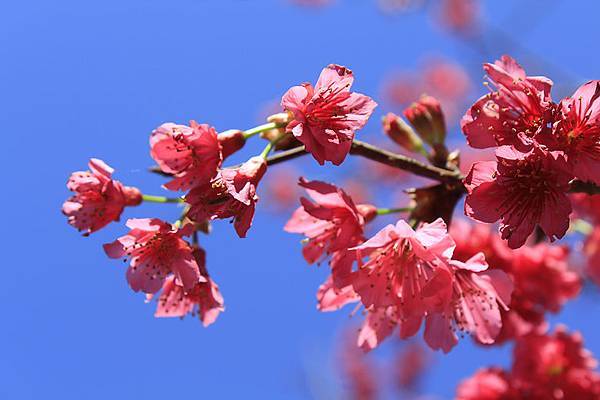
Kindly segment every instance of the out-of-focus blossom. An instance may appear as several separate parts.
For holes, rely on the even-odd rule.
[[[512,372],[514,383],[521,393],[527,393],[531,398],[540,399],[565,399],[590,400],[600,398],[600,375],[596,370],[597,362],[590,352],[583,347],[583,337],[578,333],[568,333],[564,327],[559,326],[553,334],[532,334],[517,340],[514,350],[514,358]]]
[[[468,192],[465,204],[465,214],[476,220],[488,223],[501,222],[500,231],[503,239],[507,239],[509,247],[514,249],[523,245],[538,224],[551,241],[562,237],[568,229],[571,206],[567,193],[572,176],[563,157],[537,148],[526,154],[519,152],[508,146],[503,146],[496,150],[497,162],[476,162],[464,182]]]
[[[461,34],[470,34],[477,30],[480,16],[479,4],[479,0],[441,0],[438,12],[438,18],[442,26],[454,32]]]
[[[86,236],[102,228],[113,221],[118,221],[125,206],[136,206],[142,202],[142,194],[137,188],[125,186],[112,178],[113,169],[101,160],[93,158],[89,163],[89,171],[76,172],[71,175],[67,183],[68,189],[76,193],[63,203],[62,211],[68,218],[69,224],[76,228]]]
[[[293,114],[293,120],[288,124],[287,128],[306,148],[321,165],[326,161],[330,161],[335,165],[340,165],[344,160],[349,152],[356,131],[364,126],[377,104],[370,97],[349,91],[354,79],[352,71],[342,66],[332,64],[324,68],[315,87],[308,83],[293,87],[284,94],[281,104],[285,109]]]
[[[347,195],[345,191],[331,184],[319,181],[307,181],[301,177],[299,184],[306,189],[310,199],[301,198],[301,206],[294,213],[284,228],[287,232],[301,233],[307,236],[303,249],[303,255],[307,262],[311,264],[322,260],[327,257],[331,257],[331,266],[334,285],[339,288],[347,286],[349,282],[352,265],[356,258],[355,252],[347,249],[362,243],[365,223],[376,215],[375,207],[368,205],[355,205],[351,197]]]
[[[433,96],[439,100],[449,122],[453,122],[463,111],[463,105],[471,89],[472,85],[468,74],[461,65],[442,57],[427,57],[420,62],[416,72],[408,71],[398,72],[389,77],[384,84],[384,95],[392,104],[403,107],[408,106],[422,95],[427,94]]]
[[[216,283],[209,277],[205,267],[206,258],[204,250],[200,248],[196,248],[193,252],[194,257],[200,269],[202,275],[205,279],[205,282],[199,282],[190,290],[186,292],[182,286],[178,283],[174,276],[170,276],[164,281],[160,295],[157,301],[156,317],[183,317],[188,314],[195,316],[197,315],[205,327],[213,323],[221,312],[224,311],[223,298]],[[148,295],[148,302],[152,297],[152,295]]]
[[[461,382],[457,389],[456,400],[516,400],[520,399],[516,392],[511,386],[510,377],[505,371],[499,368],[485,368],[479,370],[471,377]]]
[[[271,171],[268,179],[263,182],[263,197],[266,198],[270,205],[269,210],[274,210],[280,212],[289,210],[296,205],[300,194],[298,187],[292,183],[298,180],[300,172],[291,166],[286,165],[282,165]]]
[[[175,276],[177,283],[181,285],[185,291],[191,290],[200,282],[206,282],[206,278],[201,275],[199,267],[190,246],[182,237],[192,233],[191,224],[180,229],[158,219],[129,219],[126,224],[130,231],[127,235],[122,236],[112,243],[103,245],[107,255],[112,258],[130,258],[130,265],[127,271],[127,279],[131,288],[135,291],[141,291],[151,294],[158,292],[163,284],[164,280],[171,274]]]
[[[585,273],[592,281],[598,285],[600,285],[600,227],[596,226],[590,234],[586,237],[583,249],[583,251],[587,259],[585,267]]]
[[[381,384],[377,378],[378,374],[375,366],[368,357],[354,345],[356,339],[354,332],[348,332],[342,340],[342,345],[339,351],[338,358],[343,380],[346,387],[345,398],[355,400],[373,400],[377,398]]]
[[[470,146],[477,148],[484,148],[505,145],[514,145],[519,151],[528,152],[534,144],[544,140],[550,133],[555,111],[555,107],[551,100],[550,93],[552,81],[545,77],[528,77],[522,67],[512,58],[508,56],[504,56],[493,64],[487,63],[483,65],[489,81],[496,90],[481,97],[467,112],[462,119],[461,126]]]
[[[185,200],[190,206],[187,216],[197,222],[216,219],[223,219],[232,218],[234,222],[234,227],[239,237],[245,237],[247,232],[251,225],[255,210],[255,206],[258,199],[256,192],[256,187],[266,171],[267,167],[266,162],[263,157],[257,156],[251,158],[238,168],[228,168],[220,170],[215,178],[209,182],[195,187],[186,195]]]
[[[405,392],[415,392],[423,376],[430,365],[431,359],[424,346],[417,342],[411,342],[403,346],[396,356],[394,361],[395,371],[395,382],[398,388]]]
[[[513,352],[513,363],[511,372],[496,368],[489,368],[478,371],[474,376],[462,382],[457,391],[457,400],[481,400],[561,399],[594,400],[600,398],[600,374],[596,371],[597,361],[583,346],[583,339],[579,333],[568,333],[563,326],[558,326],[554,333],[533,333],[517,339]]]

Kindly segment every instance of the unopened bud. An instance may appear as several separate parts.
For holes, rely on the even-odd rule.
[[[125,205],[128,206],[136,206],[142,203],[143,199],[142,194],[139,189],[138,189],[134,187],[124,186],[123,189],[123,193],[125,200]]]
[[[405,116],[413,126],[423,141],[433,147],[444,143],[446,136],[446,127],[444,115],[442,111],[441,106],[438,100],[431,96],[423,95],[418,101],[403,111]]]
[[[246,139],[245,138],[244,133],[240,130],[231,129],[218,134],[218,140],[222,148],[223,160],[239,150],[244,147]]]
[[[392,113],[389,113],[383,117],[383,130],[388,137],[403,148],[411,152],[418,153],[423,153],[424,151],[423,142],[409,125],[400,117]]]
[[[267,118],[267,121],[279,125],[279,127],[261,133],[260,136],[269,141],[273,141],[281,137],[281,135],[285,133],[287,124],[294,118],[291,112],[283,112],[281,113],[273,114]],[[285,137],[279,139],[275,145],[275,150],[286,150],[303,145],[289,132]]]
[[[375,206],[368,204],[358,204],[356,207],[360,214],[364,217],[365,221],[365,222],[369,222],[375,218],[377,214],[377,209]]]

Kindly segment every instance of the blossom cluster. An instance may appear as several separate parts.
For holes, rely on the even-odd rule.
[[[63,212],[68,218],[69,223],[88,235],[114,221],[118,221],[125,207],[138,205],[143,201],[171,202],[185,205],[183,215],[173,224],[157,218],[129,219],[126,224],[130,231],[111,243],[104,245],[105,252],[111,258],[122,258],[130,264],[125,276],[132,290],[146,293],[148,302],[157,296],[156,317],[182,317],[188,314],[197,315],[205,326],[211,324],[224,309],[222,296],[216,283],[210,278],[206,266],[206,252],[198,243],[198,230],[207,232],[210,221],[217,219],[230,219],[238,236],[244,238],[251,226],[258,200],[257,187],[267,170],[267,156],[274,146],[282,139],[303,144],[305,148],[322,166],[327,160],[336,165],[342,163],[348,154],[356,131],[364,126],[377,104],[367,96],[349,91],[354,79],[352,71],[340,65],[329,65],[322,72],[315,86],[308,83],[292,87],[283,97],[281,103],[286,112],[275,116],[277,121],[248,131],[232,130],[218,133],[214,127],[192,121],[187,125],[163,123],[150,134],[150,154],[157,165],[156,170],[171,179],[162,186],[167,190],[187,193],[174,198],[143,195],[137,188],[127,187],[112,178],[113,170],[101,160],[95,159],[90,160],[90,171],[73,173],[66,186],[76,194],[63,204]],[[243,148],[248,137],[268,131],[276,133],[261,155],[252,157],[238,167],[224,167],[223,162],[230,156]]]
[[[497,367],[480,369],[471,377],[460,384],[457,390],[456,400],[488,400],[563,399],[591,400],[600,398],[600,374],[596,371],[597,361],[583,346],[582,336],[578,333],[569,333],[564,326],[560,326],[552,333],[532,333],[517,340],[514,347],[512,368],[508,371]]]
[[[468,192],[465,204],[465,213],[470,217],[481,222],[492,223],[500,221],[500,233],[512,249],[522,247],[537,225],[551,241],[564,236],[568,228],[572,206],[567,194],[573,179],[600,184],[600,100],[600,81],[591,81],[578,88],[571,97],[564,98],[558,103],[554,103],[551,98],[552,80],[542,76],[527,76],[523,68],[512,57],[504,56],[493,64],[483,65],[493,90],[479,99],[467,112],[460,124],[470,146],[480,149],[495,148],[496,161],[475,162],[464,182]]]
[[[372,219],[376,211],[373,206],[355,204],[343,190],[328,183],[302,180],[299,184],[306,188],[310,199],[301,198],[302,206],[295,211],[285,228],[289,232],[302,233],[307,237],[304,243],[303,254],[307,262],[312,263],[330,258],[331,275],[318,291],[319,310],[332,312],[349,303],[360,302],[367,314],[357,344],[365,349],[375,349],[397,326],[403,339],[414,336],[424,322],[424,339],[430,347],[448,352],[458,342],[457,332],[471,334],[483,343],[492,344],[502,328],[501,311],[507,311],[511,300],[512,282],[506,273],[499,269],[490,270],[482,252],[462,261],[452,258],[456,245],[442,219],[420,225],[416,230],[401,219],[394,225],[388,225],[366,241],[364,234],[365,223]]]

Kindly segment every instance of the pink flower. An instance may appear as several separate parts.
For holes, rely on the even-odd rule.
[[[284,228],[287,232],[296,233],[301,233],[307,236],[303,249],[304,258],[310,264],[320,261],[329,256],[331,257],[331,265],[334,285],[339,288],[346,286],[349,282],[352,265],[356,259],[355,252],[348,249],[362,243],[365,223],[376,216],[376,208],[370,205],[355,205],[352,199],[341,189],[331,184],[319,181],[310,181],[300,178],[299,185],[305,188],[312,201],[304,197],[300,199],[302,206],[296,210]]]
[[[188,314],[199,317],[205,327],[213,323],[221,312],[224,311],[223,298],[216,283],[210,279],[206,270],[205,263],[205,254],[204,250],[200,248],[196,248],[192,253],[200,269],[204,281],[198,283],[187,293],[172,275],[165,279],[159,299],[155,315],[157,317],[183,317]]]
[[[114,170],[101,160],[93,158],[89,163],[90,171],[73,172],[67,183],[67,188],[76,194],[63,203],[62,211],[68,218],[68,222],[86,236],[102,228],[113,221],[118,221],[125,206],[135,206],[141,203],[142,195],[137,188],[125,186],[111,177]]]
[[[191,290],[200,282],[206,282],[205,278],[201,275],[198,264],[192,253],[192,249],[182,237],[191,234],[191,225],[187,225],[181,229],[175,228],[170,224],[157,219],[129,219],[126,224],[131,230],[128,234],[118,238],[115,242],[103,245],[107,255],[112,258],[127,257],[131,259],[130,266],[127,271],[127,280],[134,291],[142,291],[146,293],[157,293],[168,275],[174,274],[178,284],[180,284],[186,292]]]
[[[315,87],[308,83],[293,87],[286,92],[281,101],[282,106],[288,111],[293,113],[294,119],[287,125],[287,131],[292,133],[306,148],[322,166],[326,160],[336,165],[340,165],[348,154],[356,131],[364,126],[377,104],[369,97],[361,94],[349,92],[354,79],[352,71],[342,66],[331,64],[323,70]]]
[[[339,359],[339,364],[344,380],[345,385],[349,393],[345,393],[343,398],[355,400],[374,400],[378,398],[378,388],[382,387],[378,379],[378,373],[371,361],[367,356],[354,345],[355,336],[354,332],[351,332],[342,339],[342,344]]]
[[[582,285],[579,274],[569,268],[569,247],[541,243],[530,247],[524,246],[513,254],[510,272],[513,277],[519,295],[525,298],[543,310],[557,313],[568,300],[576,298],[579,294]]]
[[[503,271],[497,270],[486,271],[488,266],[482,253],[478,253],[466,262],[451,261],[454,272],[454,277],[452,287],[452,298],[443,311],[431,313],[427,316],[424,335],[426,343],[433,349],[442,349],[445,353],[449,352],[458,341],[455,331],[473,335],[479,342],[488,344],[493,343],[500,331],[502,324],[500,308],[507,310],[510,302],[513,285],[510,279]]]
[[[550,134],[550,125],[553,121],[554,107],[550,97],[551,81],[544,77],[528,77],[523,69],[515,60],[508,56],[504,56],[493,64],[484,64],[484,69],[491,83],[497,90],[482,97],[467,111],[461,122],[461,127],[470,145],[476,148],[484,148],[502,145],[513,145],[520,151],[528,151],[538,141],[538,137]]]
[[[425,347],[418,342],[413,342],[405,345],[396,357],[394,363],[396,368],[395,375],[395,384],[403,391],[414,392],[417,388],[421,379],[422,379],[430,365],[431,361]]]
[[[569,334],[563,326],[559,326],[553,334],[532,334],[518,340],[514,349],[514,360],[512,373],[515,384],[523,393],[528,393],[533,398],[538,399],[555,399],[553,398],[590,400],[600,398],[600,374],[596,371],[597,361],[583,346],[582,336],[578,333]]]
[[[318,299],[317,309],[323,312],[336,311],[348,304],[358,302],[360,298],[353,289],[351,285],[340,288],[334,286],[332,277],[330,276],[319,288],[317,294],[317,301]]]
[[[514,284],[514,288],[509,311],[501,309],[502,327],[494,343],[499,344],[533,332],[544,332],[546,328],[544,317],[545,312],[559,312],[564,303],[578,295],[581,287],[581,280],[576,272],[572,271],[568,266],[569,253],[566,247],[541,243],[534,246],[524,246],[516,250],[511,250],[491,229],[489,225],[476,224],[472,225],[460,220],[456,220],[449,231],[456,243],[456,247],[453,258],[460,261],[466,261],[480,251],[484,253],[491,270],[499,269],[509,274]]]
[[[186,195],[185,200],[191,206],[187,216],[198,223],[207,220],[233,218],[235,230],[240,237],[245,237],[247,232],[251,225],[255,210],[255,206],[258,199],[256,192],[256,187],[266,171],[267,167],[266,162],[263,157],[257,156],[251,158],[238,168],[229,168],[220,170],[210,182],[195,187]]]
[[[506,372],[499,368],[487,368],[479,370],[471,377],[461,382],[457,389],[456,400],[516,400],[521,398],[514,390],[511,385],[510,377]]]
[[[568,229],[571,206],[567,194],[568,184],[572,176],[562,156],[536,148],[525,155],[507,146],[503,146],[496,151],[497,162],[476,162],[464,182],[468,192],[465,204],[465,215],[482,222],[493,223],[500,220],[501,224],[500,231],[503,239],[508,239],[508,246],[514,249],[522,246],[537,224],[552,241],[563,236]]]
[[[187,190],[195,186],[207,183],[210,179],[214,177],[224,158],[243,147],[245,140],[242,131],[228,131],[218,136],[213,127],[191,121],[190,126],[165,123],[152,132],[150,139],[151,155],[164,173],[175,175],[174,179],[163,186],[170,190]]]
[[[560,104],[561,116],[555,127],[554,135],[557,149],[565,151],[569,162],[573,167],[573,172],[576,177],[584,181],[590,181],[600,185],[600,100],[600,81],[591,81],[581,86],[570,98],[563,99]]]
[[[449,29],[458,33],[471,33],[477,26],[479,15],[479,2],[475,0],[442,0],[438,16],[442,25]]]
[[[369,259],[354,272],[353,285],[356,292],[361,296],[361,300],[365,307],[378,309],[392,305],[398,308],[397,313],[399,318],[421,317],[424,312],[442,309],[450,299],[452,287],[452,276],[447,264],[451,257],[454,249],[454,242],[447,233],[443,220],[439,219],[430,224],[423,224],[416,232],[402,219],[395,225],[388,225],[360,246],[354,248],[359,251],[359,256],[370,253]]]

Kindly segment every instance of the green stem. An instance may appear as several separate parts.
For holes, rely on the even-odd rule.
[[[405,207],[403,208],[378,208],[377,211],[377,215],[386,215],[396,213],[410,212],[413,208],[411,207]]]
[[[272,122],[270,123],[266,123],[244,131],[244,138],[247,139],[257,134],[274,129],[283,127],[284,125],[279,124]]]
[[[269,142],[260,155],[266,160],[273,147],[274,146],[282,139],[288,134],[284,132],[280,136]]]
[[[180,198],[170,198],[162,196],[158,196],[150,195],[143,194],[142,197],[143,201],[147,202],[160,203],[181,203],[184,201]]]

